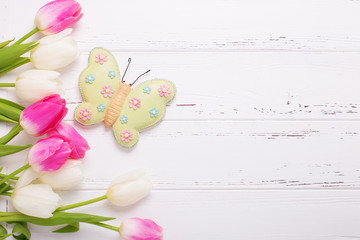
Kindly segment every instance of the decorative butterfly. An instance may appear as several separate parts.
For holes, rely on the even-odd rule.
[[[136,144],[139,138],[139,131],[152,126],[159,122],[164,117],[166,104],[173,99],[176,93],[176,86],[171,82],[166,80],[160,79],[149,80],[131,89],[131,87],[139,78],[150,70],[139,76],[132,84],[128,84],[123,81],[124,75],[120,82],[120,75],[117,63],[114,57],[110,52],[103,48],[95,48],[90,52],[88,67],[82,71],[79,80],[79,86],[83,101],[75,111],[75,117],[76,121],[83,125],[91,125],[103,121],[106,128],[112,127],[116,139],[120,145],[126,148],[131,148]],[[124,74],[125,75],[131,61],[129,58],[129,62]]]

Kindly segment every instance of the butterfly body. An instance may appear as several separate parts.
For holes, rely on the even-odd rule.
[[[88,67],[81,73],[79,80],[80,91],[82,96],[83,102],[79,105],[75,111],[75,120],[81,124],[86,125],[91,125],[103,121],[105,126],[109,128],[112,127],[114,135],[119,144],[124,147],[129,148],[133,147],[137,143],[139,136],[139,132],[156,124],[164,117],[166,104],[173,99],[176,93],[176,87],[172,82],[162,79],[156,79],[145,81],[132,89],[130,84],[120,81],[120,76],[117,64],[115,59],[110,52],[103,48],[94,48],[90,54]]]
[[[106,128],[112,127],[115,122],[118,118],[120,114],[122,108],[125,102],[126,98],[129,94],[131,91],[131,86],[128,84],[124,83],[120,83],[120,85],[118,89],[115,93],[106,111],[104,120],[104,124]]]

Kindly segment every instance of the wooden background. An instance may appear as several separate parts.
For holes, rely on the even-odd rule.
[[[65,204],[102,195],[111,179],[124,170],[133,167],[146,167],[155,186],[152,195],[135,205],[122,210],[104,202],[77,210],[84,212],[119,217],[113,224],[118,225],[123,218],[136,216],[153,219],[164,227],[165,240],[270,239],[360,239],[360,122],[360,0],[196,0],[171,1],[161,0],[105,1],[81,0],[85,16],[74,28],[73,34],[81,50],[81,56],[73,65],[61,71],[65,96],[70,110],[66,120],[74,125],[89,142],[91,149],[84,160],[85,180],[74,190],[61,193]],[[128,83],[145,70],[153,69],[143,80],[160,77],[172,80],[178,88],[177,97],[169,104],[165,120],[152,129],[143,132],[137,146],[131,151],[125,151],[117,146],[110,130],[101,125],[85,128],[73,122],[72,112],[81,100],[77,84],[79,73],[86,67],[89,50],[100,46],[109,49],[117,57],[122,73],[130,56],[134,62],[127,76]],[[47,0],[0,0],[1,40],[19,36],[33,28],[33,15]],[[34,239],[118,239],[117,233],[82,225],[81,232],[72,235],[52,234],[49,228],[32,227]],[[26,159],[26,152],[0,159],[10,170],[20,166]],[[0,82],[14,82],[18,73],[32,66],[27,66],[0,78]],[[0,96],[19,102],[13,89],[8,90],[0,89]],[[23,134],[12,143],[26,143],[36,140]],[[0,133],[4,134],[12,126],[1,124]],[[11,209],[8,202],[2,201],[2,208]]]

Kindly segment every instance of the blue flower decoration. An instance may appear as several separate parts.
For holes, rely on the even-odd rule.
[[[151,88],[148,86],[147,86],[143,88],[144,93],[150,94],[149,93],[151,92]]]
[[[112,80],[115,76],[116,78],[116,74],[115,71],[111,70],[112,71],[109,71],[108,75]]]
[[[95,79],[94,75],[92,74],[88,74],[90,75],[86,75],[86,79],[85,82],[91,84],[92,84]]]
[[[101,104],[100,103],[97,107],[99,112],[104,112],[105,109],[105,105]]]
[[[159,112],[156,108],[154,108],[149,111],[150,113],[150,117],[153,117],[151,118],[156,117],[157,117]]]
[[[128,117],[124,115],[123,114],[120,118],[121,123],[123,124],[128,122]]]

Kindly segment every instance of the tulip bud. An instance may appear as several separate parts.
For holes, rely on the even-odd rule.
[[[66,29],[59,33],[41,38],[38,42],[40,43],[38,46],[31,50],[30,55],[31,60],[34,66],[39,69],[49,70],[53,70],[62,68],[68,65],[74,61],[79,55],[79,50],[76,42],[70,35],[72,29]]]
[[[42,176],[38,179],[43,183],[48,184],[55,190],[65,190],[69,189],[78,184],[82,181],[83,177],[83,174],[81,166],[81,161],[75,160],[70,160],[70,159],[66,161],[66,162],[61,168],[56,171],[52,172],[47,172],[41,175]]]
[[[28,185],[34,181],[36,179],[40,177],[42,173],[36,171],[32,168],[29,168],[22,172],[22,173],[19,178],[16,182],[15,188],[18,189]]]
[[[61,80],[59,79],[60,73],[54,71],[40,70],[33,70],[29,70],[24,72],[20,74],[16,81],[15,85],[17,94],[20,99],[30,102],[34,102],[38,101],[47,96],[53,94],[61,94]]]
[[[72,26],[75,23],[80,20],[83,15],[81,12],[81,6],[76,1],[72,0],[56,0],[49,3],[40,8],[35,18],[35,24],[40,31],[47,35],[54,34],[62,31],[67,28]]]
[[[119,230],[120,238],[123,240],[162,240],[163,238],[162,227],[158,225],[153,221],[149,219],[134,218],[130,218],[125,220],[121,223]]]
[[[152,188],[151,183],[144,169],[137,169],[130,171],[119,176],[114,180],[113,180],[108,189],[107,193],[107,197],[110,201],[116,205],[121,206],[127,206],[132,204],[147,196],[150,192]]]
[[[28,157],[29,158],[29,162],[33,169],[38,172],[45,172],[43,171],[52,172],[58,170],[66,161],[69,157],[71,153],[71,145],[66,138],[60,135],[55,135],[42,139],[38,140],[36,144],[30,149]]]
[[[63,123],[61,123],[57,128],[52,131],[48,133],[48,136],[57,135],[61,135],[69,139],[69,142],[71,142],[71,146],[72,150],[70,157],[70,158],[75,159],[80,159],[84,158],[85,154],[86,151],[90,149],[90,148],[87,142],[71,125]]]
[[[66,107],[66,103],[64,99],[60,98],[59,94],[54,94],[43,98],[43,99],[32,104],[23,110],[20,116],[20,124],[27,133],[34,136],[41,136],[57,127],[65,116],[68,110]]]
[[[52,212],[54,212],[57,208],[61,206],[61,199],[58,194],[54,193],[50,186],[46,184],[31,184],[24,187],[20,188],[14,190],[12,194],[12,203],[15,208],[20,212],[27,215],[42,218],[48,218],[52,216]]]

